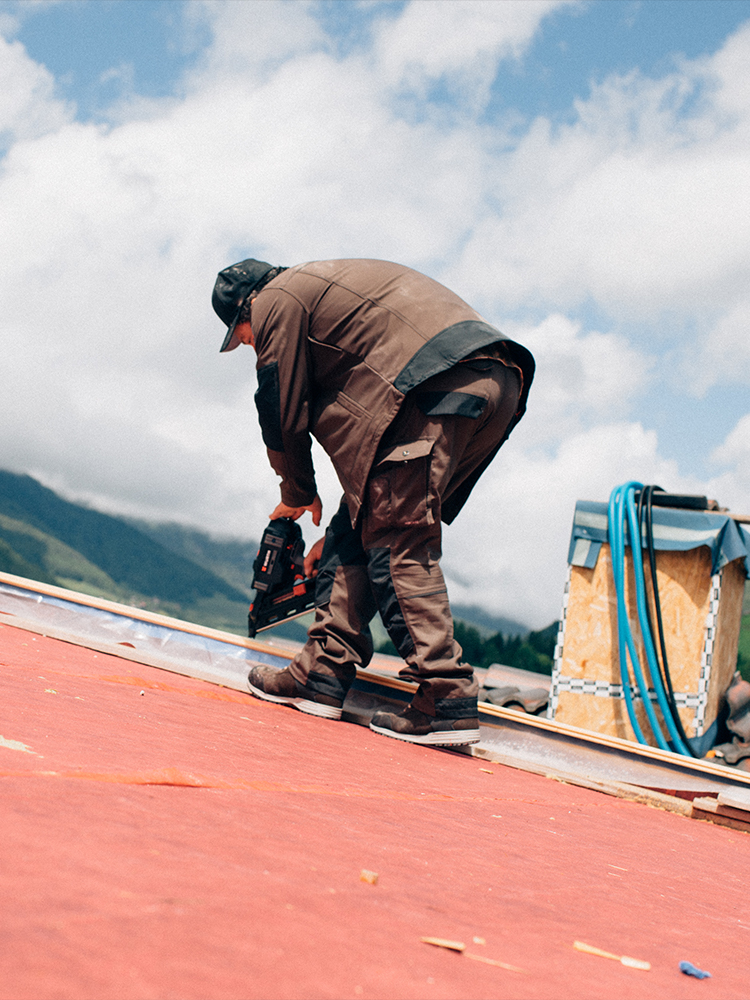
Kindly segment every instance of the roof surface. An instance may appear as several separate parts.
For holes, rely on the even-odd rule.
[[[750,981],[746,876],[750,866],[750,836],[480,760],[381,738],[361,727],[313,718],[230,690],[0,625],[0,747],[2,867],[0,994],[3,998],[118,998],[454,998],[746,998]],[[651,962],[648,973],[572,949],[575,940]],[[517,972],[419,942],[422,936],[460,940],[471,954],[523,969]],[[700,982],[677,971],[685,958],[714,976]],[[362,869],[378,874],[377,885],[361,881]]]

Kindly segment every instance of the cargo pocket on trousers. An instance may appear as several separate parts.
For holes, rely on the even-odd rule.
[[[421,439],[416,441],[390,446],[376,457],[368,486],[369,515],[374,529],[434,523],[434,518],[431,508],[430,481],[431,452],[435,441],[431,439]]]

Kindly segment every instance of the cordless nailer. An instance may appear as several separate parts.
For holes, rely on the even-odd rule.
[[[252,639],[258,632],[284,621],[298,617],[315,607],[315,579],[304,577],[304,543],[301,530],[297,522],[288,518],[280,518],[272,521],[263,533],[258,553],[253,565],[254,575],[252,585],[255,590],[255,597],[250,605],[248,619],[248,634]]]

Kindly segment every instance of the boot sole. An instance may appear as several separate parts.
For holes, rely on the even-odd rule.
[[[432,746],[456,746],[476,744],[480,741],[480,729],[442,732],[432,732],[419,736],[403,734],[387,728],[376,726],[371,723],[369,727],[374,733],[416,744]]]
[[[253,685],[248,681],[248,687],[251,693],[262,700],[291,707],[307,714],[336,721],[341,720],[342,709],[319,703],[300,697],[286,697],[272,695]]]

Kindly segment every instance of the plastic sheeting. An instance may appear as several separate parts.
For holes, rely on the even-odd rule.
[[[654,548],[658,550],[689,550],[705,545],[711,550],[713,575],[734,559],[743,558],[746,574],[750,576],[750,530],[723,513],[660,507],[652,507]],[[606,503],[578,500],[575,510],[568,559],[571,565],[589,568],[595,567],[602,544],[608,541],[608,507]],[[626,525],[626,544],[631,545]]]
[[[178,621],[169,626],[150,622],[111,611],[17,587],[0,581],[0,612],[16,616],[22,620],[101,644],[131,646],[138,651],[158,658],[167,669],[241,690],[247,690],[246,681],[250,662],[284,666],[289,658],[181,630]]]

